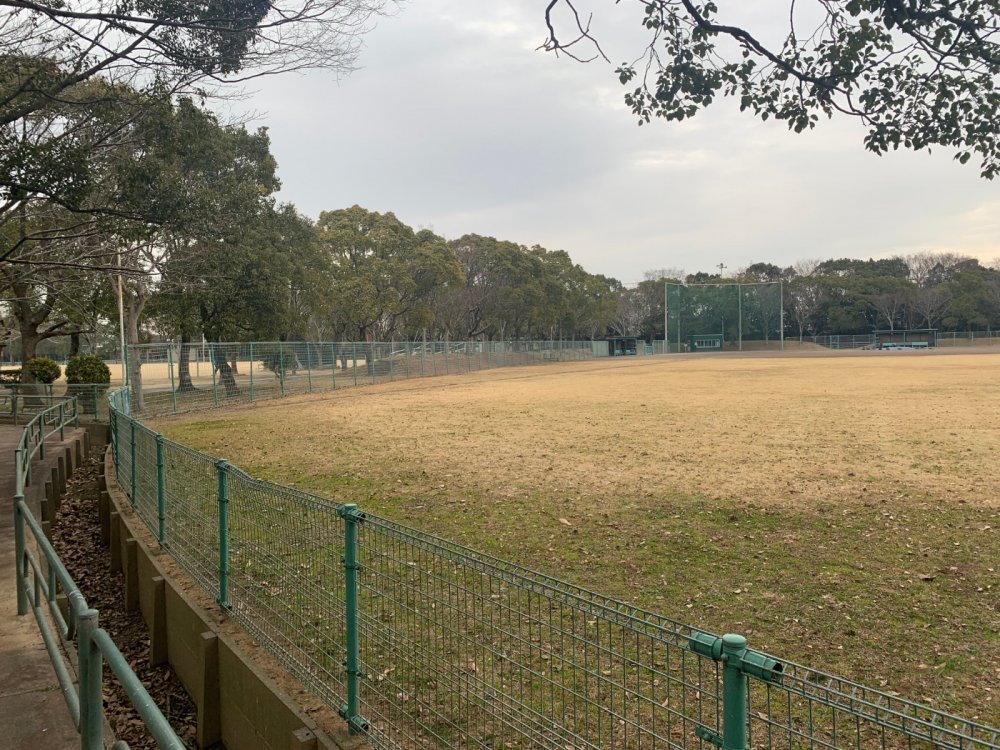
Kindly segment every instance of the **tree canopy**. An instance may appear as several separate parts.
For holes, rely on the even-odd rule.
[[[815,126],[820,117],[843,115],[859,120],[867,130],[863,145],[877,155],[900,147],[917,150],[940,146],[951,150],[962,164],[976,156],[982,177],[991,179],[1000,173],[1000,137],[994,124],[1000,114],[1000,63],[998,2],[985,0],[844,0],[839,2],[785,3],[783,28],[756,28],[744,23],[737,3],[722,11],[714,0],[638,0],[643,7],[647,42],[634,59],[617,67],[618,78],[628,88],[624,98],[642,125],[656,118],[674,121],[690,118],[722,96],[738,98],[740,107],[763,119],[779,119],[797,133]],[[597,32],[591,32],[591,19],[576,8],[574,0],[549,0],[544,11],[548,34],[543,48],[579,59],[605,58]]]

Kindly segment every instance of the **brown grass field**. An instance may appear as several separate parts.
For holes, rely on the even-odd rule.
[[[862,352],[841,354],[647,357],[566,363],[407,381],[161,420],[155,426],[176,441],[223,457],[259,477],[309,490],[494,554],[714,632],[740,631],[759,649],[998,727],[1000,718],[1000,353]]]

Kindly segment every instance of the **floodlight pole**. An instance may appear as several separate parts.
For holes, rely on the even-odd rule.
[[[664,349],[663,353],[665,354],[669,353],[669,344],[668,321],[668,296],[667,292],[668,288],[666,280],[664,283]]]
[[[737,284],[738,302],[738,350],[742,352],[742,294],[741,290],[742,284],[738,282]]]
[[[780,327],[779,331],[780,335],[780,350],[784,352],[784,316],[783,293],[783,279],[779,279],[779,292],[780,296],[779,299]]]

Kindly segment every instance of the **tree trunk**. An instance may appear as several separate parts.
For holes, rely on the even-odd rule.
[[[80,354],[81,336],[79,332],[70,333],[70,342],[69,357],[77,356]]]
[[[232,397],[236,397],[240,395],[240,391],[236,383],[233,369],[230,365],[225,353],[224,349],[212,347],[212,353],[213,365],[218,372],[220,380],[225,387],[227,396]]]
[[[144,409],[144,397],[142,383],[141,360],[138,349],[139,337],[139,319],[146,300],[140,297],[130,295],[125,306],[126,322],[126,347],[125,358],[127,365],[127,377],[130,394],[130,409],[137,413],[141,413]]]
[[[196,390],[191,377],[190,370],[190,349],[191,335],[182,332],[180,342],[180,350],[178,360],[178,383],[177,390],[179,393],[192,392]]]
[[[22,367],[20,379],[20,384],[33,384],[37,382],[33,376],[24,365],[30,360],[37,356],[37,347],[42,338],[35,331],[31,330],[27,327],[22,327],[21,331]]]

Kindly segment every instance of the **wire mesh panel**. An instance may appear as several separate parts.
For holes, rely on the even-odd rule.
[[[156,433],[143,425],[133,422],[135,432],[135,460],[136,476],[134,506],[138,514],[147,527],[156,535],[158,527],[158,497]]]
[[[369,724],[369,743],[382,747],[447,747],[642,748],[695,747],[697,726],[719,727],[719,672],[716,663],[687,649],[690,628],[369,515],[362,520],[359,542],[360,575],[359,592],[361,660],[366,677],[361,686],[362,713]]]
[[[751,746],[793,750],[804,748],[847,750],[874,748],[921,750],[983,750],[1000,746],[1000,730],[971,722],[927,707],[795,664],[785,663],[781,684],[765,685],[751,679],[749,698],[749,734]]]
[[[214,596],[218,592],[219,542],[218,472],[214,459],[170,441],[164,441],[164,495],[166,512],[164,545],[181,565],[206,591]]]
[[[319,697],[338,710],[343,693],[344,630],[343,525],[333,504],[309,495],[256,480],[236,468],[227,468],[229,513],[229,595],[232,616],[270,653]]]

